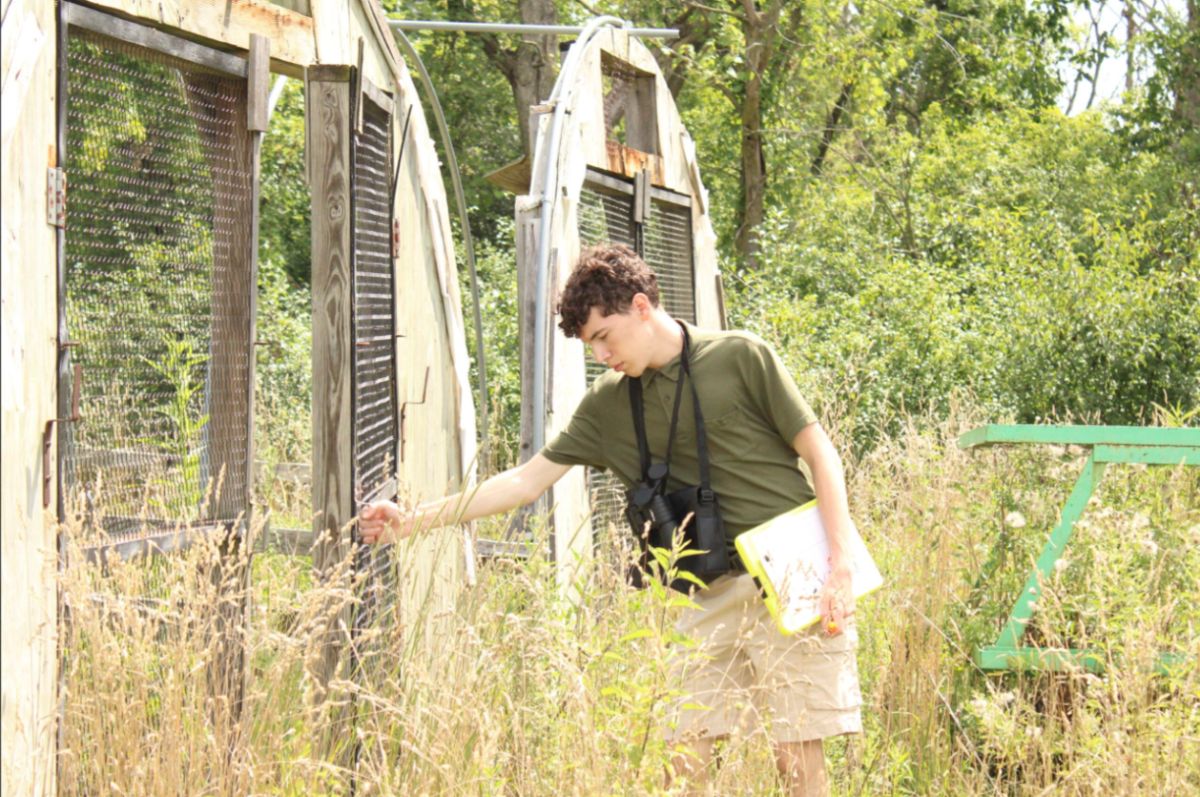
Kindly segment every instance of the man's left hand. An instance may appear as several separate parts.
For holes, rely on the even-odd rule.
[[[849,623],[852,623],[855,612],[855,601],[852,585],[852,574],[849,566],[834,566],[820,599],[821,623],[828,637],[835,637],[843,633]]]

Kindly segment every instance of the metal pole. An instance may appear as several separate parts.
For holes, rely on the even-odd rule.
[[[584,32],[586,26],[570,26],[469,22],[422,20],[408,20],[390,19],[388,23],[393,30],[426,31],[449,31],[475,33],[543,34],[566,36],[576,36]],[[623,30],[630,36],[645,38],[677,39],[679,35],[679,29],[639,28],[628,27]]]
[[[547,415],[546,394],[548,363],[547,359],[550,307],[548,278],[552,219],[558,187],[557,182],[558,146],[566,112],[571,102],[577,66],[590,40],[601,27],[623,25],[618,17],[604,16],[591,20],[576,43],[572,46],[554,87],[550,101],[554,106],[554,114],[548,135],[547,153],[542,191],[537,268],[535,287],[533,379],[534,384],[532,430],[533,453],[539,453],[545,444],[545,427]],[[539,511],[545,508],[539,504]]]

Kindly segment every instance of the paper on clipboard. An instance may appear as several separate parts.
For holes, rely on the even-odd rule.
[[[766,593],[766,604],[784,634],[793,634],[820,620],[819,605],[820,594],[832,570],[832,561],[825,530],[815,500],[737,536],[735,544],[748,571],[757,579]],[[852,586],[856,599],[876,590],[883,585],[883,578],[856,529],[852,527],[848,547],[852,571]]]

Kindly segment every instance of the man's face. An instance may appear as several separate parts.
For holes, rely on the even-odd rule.
[[[651,309],[648,300],[640,293],[634,299],[629,309],[624,312],[605,316],[599,308],[592,307],[587,323],[580,330],[580,338],[585,344],[590,345],[596,362],[634,377],[640,376],[647,367],[651,352],[649,313]]]

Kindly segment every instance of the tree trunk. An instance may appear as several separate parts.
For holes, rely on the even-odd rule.
[[[853,83],[845,83],[827,116],[825,127],[815,156],[811,165],[811,171],[813,175],[820,175],[840,122],[849,103],[853,87]]]
[[[761,249],[758,227],[764,219],[767,175],[762,133],[761,77],[757,73],[747,84],[741,110],[742,135],[741,148],[742,218],[736,236],[736,245],[748,268],[757,269],[761,264]]]
[[[1200,38],[1200,0],[1187,0],[1188,18],[1188,42],[1181,55],[1178,83],[1175,87],[1175,103],[1174,114],[1178,122],[1182,123],[1185,133],[1200,131],[1200,44],[1197,43]]]
[[[553,89],[558,70],[558,36],[525,34],[512,50],[501,47],[498,37],[489,35],[482,38],[485,54],[501,71],[509,82],[513,95],[523,148],[527,157],[533,158],[533,144],[530,133],[530,107],[548,99]],[[557,15],[553,0],[518,0],[521,23],[548,25],[557,24]]]

